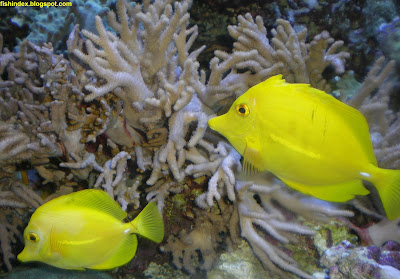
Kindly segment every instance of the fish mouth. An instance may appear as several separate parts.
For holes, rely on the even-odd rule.
[[[21,262],[26,262],[31,260],[30,257],[29,257],[27,252],[25,248],[21,253],[18,254],[17,259]]]
[[[227,114],[222,114],[224,115],[219,116],[209,119],[208,124],[210,128],[229,140],[234,138],[237,132],[238,131],[232,131],[232,125],[227,116]]]
[[[208,124],[211,129],[216,131],[220,133],[221,133],[222,127],[221,123],[225,122],[223,120],[222,122],[223,115],[222,115],[220,116],[219,116],[212,118],[208,120]]]
[[[215,118],[212,118],[208,120],[208,124],[211,129],[215,130],[215,121],[216,123],[215,119],[218,117],[213,117]]]

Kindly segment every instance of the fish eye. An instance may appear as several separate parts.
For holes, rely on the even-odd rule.
[[[236,106],[236,111],[239,115],[243,117],[247,117],[250,113],[250,109],[249,109],[248,105],[244,104],[240,104]]]
[[[35,233],[29,233],[26,238],[28,238],[26,239],[32,242],[38,242],[39,240],[39,236]]]

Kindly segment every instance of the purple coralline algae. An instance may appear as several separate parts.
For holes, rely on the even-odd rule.
[[[374,278],[400,278],[400,244],[393,241],[389,241],[380,247],[375,246],[361,247],[356,247],[347,241],[343,241],[340,245],[331,248],[325,251],[321,258],[320,263],[328,269],[328,274],[330,279],[353,278],[361,279]]]

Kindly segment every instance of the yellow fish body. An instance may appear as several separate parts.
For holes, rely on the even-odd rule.
[[[367,123],[362,114],[355,109],[337,100],[324,92],[311,87],[307,84],[290,84],[285,82],[280,75],[276,75],[251,88],[236,100],[227,113],[209,120],[209,126],[227,138],[233,146],[244,158],[244,169],[253,168],[262,171],[270,171],[291,187],[299,191],[327,201],[342,202],[352,199],[356,195],[366,195],[370,192],[363,186],[362,180],[369,181],[375,185],[381,198],[385,210],[389,219],[394,219],[400,216],[400,170],[379,169],[374,154]]]
[[[17,257],[19,261],[39,261],[57,267],[65,269],[111,269],[128,263],[135,256],[137,245],[136,233],[158,243],[162,241],[164,234],[164,223],[155,203],[149,203],[137,217],[131,222],[123,222],[127,215],[114,200],[109,197],[105,192],[100,190],[88,189],[59,197],[48,202],[38,208],[33,214],[29,223],[24,232],[25,248]]]

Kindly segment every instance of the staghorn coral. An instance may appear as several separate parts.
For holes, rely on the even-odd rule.
[[[78,60],[83,61],[89,69],[86,73],[94,78],[84,86],[91,93],[85,96],[86,101],[102,100],[111,94],[117,97],[122,104],[122,108],[105,129],[105,133],[113,142],[135,149],[130,155],[135,157],[138,167],[143,170],[151,169],[152,173],[147,181],[147,185],[154,185],[147,198],[159,200],[159,207],[162,208],[163,200],[169,191],[177,192],[175,185],[180,183],[188,174],[205,173],[205,171],[193,168],[185,169],[187,161],[197,164],[211,162],[215,165],[221,163],[214,158],[220,152],[203,138],[206,131],[208,119],[213,115],[212,111],[204,105],[199,97],[204,91],[213,92],[213,85],[205,80],[205,72],[199,75],[197,57],[204,47],[191,52],[189,50],[198,33],[196,26],[188,28],[188,11],[191,1],[176,2],[173,7],[166,1],[159,1],[142,5],[131,6],[125,1],[117,1],[117,15],[113,12],[108,13],[108,23],[120,36],[106,30],[100,18],[96,16],[96,25],[99,35],[83,30],[86,40],[80,42],[76,34],[71,39],[70,50]],[[213,75],[213,82],[217,83],[224,73],[220,72]],[[80,63],[72,63],[78,68],[76,72],[82,71]],[[226,171],[232,172],[225,166],[220,172]],[[241,61],[248,56],[234,60]],[[159,46],[158,50],[153,49],[155,45]],[[171,183],[171,176],[175,182]]]
[[[149,21],[138,5],[134,8],[124,1],[119,1],[117,5],[120,22],[116,21],[116,16],[113,12],[109,13],[109,22],[112,27],[121,34],[121,40],[106,30],[99,17],[96,18],[96,24],[100,37],[84,29],[83,33],[90,39],[85,42],[88,52],[84,53],[78,49],[74,49],[74,54],[83,61],[87,63],[94,72],[107,82],[103,85],[87,84],[86,89],[92,92],[84,98],[89,101],[111,92],[121,99],[124,105],[124,109],[114,123],[107,130],[114,129],[108,135],[117,142],[114,138],[118,131],[132,139],[130,146],[135,146],[136,157],[139,166],[143,169],[147,168],[146,158],[141,157],[147,154],[141,147],[142,137],[135,129],[139,129],[146,133],[160,125],[165,121],[165,116],[171,116],[172,106],[177,112],[191,100],[192,90],[184,77],[189,79],[195,69],[194,60],[185,59],[188,54],[184,52],[190,48],[190,40],[187,46],[180,44],[179,50],[172,47],[173,38],[181,27],[186,25],[188,3],[175,5],[175,14],[171,15],[172,7],[166,3],[158,3],[162,6],[150,5],[148,8],[154,19],[158,18],[156,22]],[[177,143],[172,140],[162,148],[171,155],[169,163],[173,166],[175,177],[180,178],[177,164],[172,158],[175,149],[182,149],[183,146],[174,147]],[[185,41],[186,36],[196,31],[192,29],[187,32],[180,32],[181,40]],[[171,56],[177,52],[181,53],[181,62]],[[161,49],[156,52],[152,50],[153,45],[161,45]],[[128,24],[128,13],[135,21]],[[96,49],[92,42],[102,47],[101,51]],[[166,164],[166,155],[159,159]],[[175,89],[172,83],[179,82],[179,86]],[[140,23],[144,24],[145,29],[138,28]],[[183,69],[182,76],[177,74]],[[163,30],[164,26],[169,28]],[[195,58],[196,54],[192,54]]]
[[[31,144],[29,137],[25,134],[17,127],[13,127],[13,125],[0,121],[0,166],[4,167],[9,164],[14,164],[30,158],[31,158],[33,150],[37,150],[37,147]]]
[[[229,54],[221,51],[215,51],[215,56],[210,63],[211,70],[216,70],[210,74],[210,83],[214,85],[213,74],[217,73],[221,75],[228,72],[223,79],[217,78],[220,82],[219,87],[213,90],[202,90],[201,98],[209,107],[214,107],[224,99],[236,96],[231,93],[244,92],[252,86],[276,74],[281,74],[289,82],[309,83],[313,86],[329,93],[330,87],[322,76],[322,72],[331,65],[337,74],[342,74],[345,69],[344,65],[345,59],[349,57],[349,53],[342,51],[338,52],[339,48],[343,45],[343,41],[336,41],[325,31],[315,36],[311,42],[306,43],[307,28],[302,29],[299,33],[295,31],[288,21],[281,19],[277,19],[277,27],[271,31],[273,37],[270,41],[267,36],[267,31],[260,16],[254,18],[249,14],[238,17],[238,25],[228,26],[228,32],[235,41],[233,45],[233,52]],[[223,102],[224,106],[229,105],[233,100]],[[215,90],[220,91],[215,95]]]
[[[260,184],[249,181],[238,181],[235,187],[239,190],[238,197],[239,220],[241,231],[241,236],[245,238],[252,247],[254,252],[261,261],[265,268],[283,276],[282,270],[290,272],[302,278],[314,278],[298,268],[296,262],[283,251],[284,244],[295,241],[291,234],[306,235],[313,235],[314,231],[287,217],[285,209],[308,218],[323,221],[327,221],[329,217],[336,216],[353,216],[352,212],[338,209],[322,204],[308,202],[298,193],[289,193],[282,185],[278,184],[272,179],[262,179]],[[284,208],[284,210],[275,205],[275,202]],[[269,239],[264,236],[265,233],[273,239]],[[282,244],[282,246],[275,243],[275,240]],[[257,194],[257,199],[253,196]]]
[[[79,99],[79,91],[75,86],[69,63],[63,57],[54,54],[50,43],[41,48],[25,41],[21,46],[14,63],[10,63],[6,68],[10,84],[0,89],[0,105],[2,109],[2,118],[15,126],[29,138],[31,149],[36,150],[30,154],[33,164],[39,165],[48,162],[48,157],[60,156],[67,152],[78,152],[84,146],[71,141],[75,135],[64,130],[68,126],[65,114],[80,114],[73,102],[74,98]]]

